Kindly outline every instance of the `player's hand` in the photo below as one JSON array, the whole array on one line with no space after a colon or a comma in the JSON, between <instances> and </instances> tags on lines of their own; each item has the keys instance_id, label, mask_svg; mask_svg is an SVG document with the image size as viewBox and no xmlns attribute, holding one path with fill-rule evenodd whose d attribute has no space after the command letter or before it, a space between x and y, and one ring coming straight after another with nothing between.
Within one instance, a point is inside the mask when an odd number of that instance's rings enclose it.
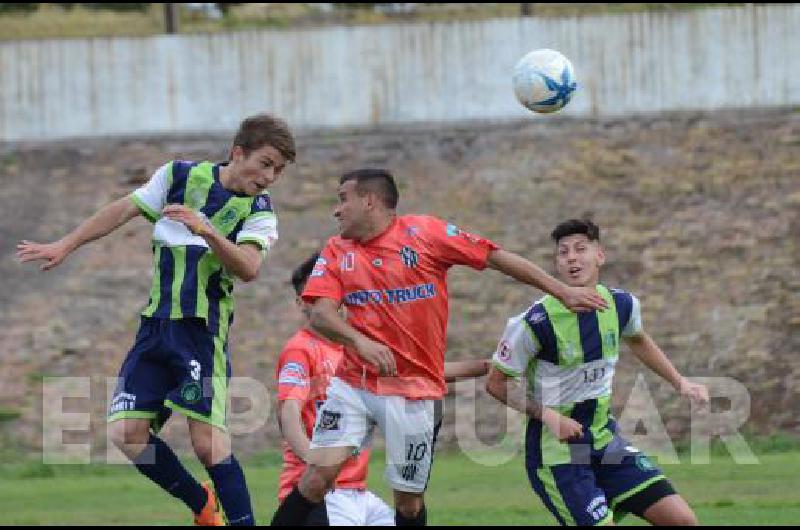
<instances>
[{"instance_id":1,"label":"player's hand","mask_svg":"<svg viewBox=\"0 0 800 530\"><path fill-rule=\"evenodd\" d=\"M709 397L708 388L704 385L696 383L693 383L684 377L681 378L678 390L681 396L687 397L696 403L703 404L707 404L709 401Z\"/></svg>"},{"instance_id":2,"label":"player's hand","mask_svg":"<svg viewBox=\"0 0 800 530\"><path fill-rule=\"evenodd\" d=\"M39 269L43 271L48 271L62 263L70 251L69 247L61 240L51 243L45 244L24 240L17 244L16 258L22 263L42 260L46 262Z\"/></svg>"},{"instance_id":3,"label":"player's hand","mask_svg":"<svg viewBox=\"0 0 800 530\"><path fill-rule=\"evenodd\" d=\"M162 209L162 215L172 220L182 223L195 235L205 235L210 231L210 227L205 217L204 217L196 211L183 205L175 204L170 204Z\"/></svg>"},{"instance_id":4,"label":"player's hand","mask_svg":"<svg viewBox=\"0 0 800 530\"><path fill-rule=\"evenodd\" d=\"M542 417L542 421L550 430L557 439L562 443L567 441L580 439L583 435L583 428L581 424L573 419L566 417L551 409L545 408Z\"/></svg>"},{"instance_id":5,"label":"player's hand","mask_svg":"<svg viewBox=\"0 0 800 530\"><path fill-rule=\"evenodd\" d=\"M574 287L568 286L562 301L567 308L574 312L582 312L607 309L608 305L604 298L593 288L583 287Z\"/></svg>"},{"instance_id":6,"label":"player's hand","mask_svg":"<svg viewBox=\"0 0 800 530\"><path fill-rule=\"evenodd\" d=\"M365 337L361 337L356 344L356 349L359 355L367 362L377 368L381 376L397 376L397 369L393 353L387 346L371 340Z\"/></svg>"}]
</instances>

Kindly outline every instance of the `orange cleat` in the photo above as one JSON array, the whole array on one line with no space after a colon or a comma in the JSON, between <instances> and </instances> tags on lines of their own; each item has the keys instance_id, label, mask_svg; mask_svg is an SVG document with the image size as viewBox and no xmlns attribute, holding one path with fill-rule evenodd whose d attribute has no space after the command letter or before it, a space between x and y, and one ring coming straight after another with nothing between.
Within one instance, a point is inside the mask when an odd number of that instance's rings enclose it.
<instances>
[{"instance_id":1,"label":"orange cleat","mask_svg":"<svg viewBox=\"0 0 800 530\"><path fill-rule=\"evenodd\" d=\"M194 524L197 526L225 526L224 518L219 508L215 494L213 490L208 482L203 482L202 486L207 493L207 501L201 512L194 517Z\"/></svg>"}]
</instances>

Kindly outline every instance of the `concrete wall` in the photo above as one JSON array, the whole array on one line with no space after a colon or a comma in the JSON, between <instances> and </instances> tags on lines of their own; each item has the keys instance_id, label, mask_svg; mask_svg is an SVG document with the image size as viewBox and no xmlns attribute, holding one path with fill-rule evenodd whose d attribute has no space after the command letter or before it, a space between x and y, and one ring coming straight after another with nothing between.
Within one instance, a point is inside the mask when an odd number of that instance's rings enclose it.
<instances>
[{"instance_id":1,"label":"concrete wall","mask_svg":"<svg viewBox=\"0 0 800 530\"><path fill-rule=\"evenodd\" d=\"M573 61L581 89L564 113L574 115L607 115L654 111L800 104L800 4L550 19L507 19L477 22L430 23L295 30L266 30L224 34L11 42L0 44L0 140L10 140L150 132L191 132L232 130L245 115L264 110L276 111L295 127L334 127L433 121L518 118L528 113L515 100L510 86L511 68L528 50L545 47L559 49Z\"/></svg>"}]
</instances>

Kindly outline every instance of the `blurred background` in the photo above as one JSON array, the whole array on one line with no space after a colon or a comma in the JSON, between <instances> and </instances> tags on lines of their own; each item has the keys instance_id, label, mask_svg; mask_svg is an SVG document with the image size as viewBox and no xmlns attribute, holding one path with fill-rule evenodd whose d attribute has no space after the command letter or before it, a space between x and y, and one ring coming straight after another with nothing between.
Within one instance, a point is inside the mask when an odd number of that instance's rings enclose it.
<instances>
[{"instance_id":1,"label":"blurred background","mask_svg":"<svg viewBox=\"0 0 800 530\"><path fill-rule=\"evenodd\" d=\"M609 259L603 283L626 288L641 298L645 327L686 376L734 378L750 391L750 415L742 430L749 439L776 439L794 443L800 438L800 95L800 4L276 4L36 4L0 4L0 252L0 459L38 458L44 445L42 384L52 376L89 377L92 398L71 400L64 410L91 414L91 430L66 433L64 441L92 444L92 455L105 455L106 377L114 377L132 342L151 281L150 225L139 218L105 239L82 248L50 274L14 261L15 244L21 239L57 240L101 206L143 184L158 166L170 159L224 160L235 128L244 117L264 110L284 117L298 134L298 161L272 190L281 236L256 282L236 288L237 310L231 341L234 374L257 379L274 394L274 360L298 324L292 315L291 270L336 232L332 216L337 178L345 169L383 165L395 174L401 186L400 213L432 213L494 240L552 270L551 228L568 217L589 216L599 224ZM508 317L520 312L541 294L491 273L452 271L448 360L491 356ZM534 115L517 104L511 88L511 70L519 57L539 47L563 52L575 66L578 89L572 103L555 115ZM684 443L690 430L689 405L624 352L615 381L615 407L652 412L631 390L641 376L673 441ZM475 412L478 441L489 446L522 429L519 419L511 421L477 383L448 396L442 447L456 447L455 408ZM261 429L233 438L237 452L252 456L277 448L277 423L272 415ZM184 421L171 421L166 436L177 448L188 449Z\"/></svg>"}]
</instances>

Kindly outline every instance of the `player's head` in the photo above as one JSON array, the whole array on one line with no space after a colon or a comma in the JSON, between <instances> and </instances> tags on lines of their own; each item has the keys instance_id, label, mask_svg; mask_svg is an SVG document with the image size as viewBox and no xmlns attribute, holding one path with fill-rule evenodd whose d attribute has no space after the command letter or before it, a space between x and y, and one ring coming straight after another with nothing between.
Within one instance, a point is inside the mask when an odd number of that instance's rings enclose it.
<instances>
[{"instance_id":1,"label":"player's head","mask_svg":"<svg viewBox=\"0 0 800 530\"><path fill-rule=\"evenodd\" d=\"M247 118L241 123L234 139L230 154L230 172L236 189L248 195L254 196L262 193L279 179L287 163L294 162L296 153L294 138L286 122L270 114L259 114Z\"/></svg>"},{"instance_id":2,"label":"player's head","mask_svg":"<svg viewBox=\"0 0 800 530\"><path fill-rule=\"evenodd\" d=\"M570 286L595 286L599 281L600 267L605 263L605 255L600 243L600 228L590 220L570 219L559 224L551 233L551 237L556 244L556 268L559 276Z\"/></svg>"},{"instance_id":3,"label":"player's head","mask_svg":"<svg viewBox=\"0 0 800 530\"><path fill-rule=\"evenodd\" d=\"M308 306L302 301L301 296L307 282L318 261L320 256L320 252L315 252L292 272L291 278L291 282L296 294L296 302L303 312L304 316L308 317Z\"/></svg>"},{"instance_id":4,"label":"player's head","mask_svg":"<svg viewBox=\"0 0 800 530\"><path fill-rule=\"evenodd\" d=\"M399 193L393 177L388 171L381 169L359 169L342 175L338 192L339 203L335 210L334 215L339 222L341 236L346 239L359 239L371 233L376 225L381 224L388 217L393 216L399 199Z\"/></svg>"}]
</instances>

